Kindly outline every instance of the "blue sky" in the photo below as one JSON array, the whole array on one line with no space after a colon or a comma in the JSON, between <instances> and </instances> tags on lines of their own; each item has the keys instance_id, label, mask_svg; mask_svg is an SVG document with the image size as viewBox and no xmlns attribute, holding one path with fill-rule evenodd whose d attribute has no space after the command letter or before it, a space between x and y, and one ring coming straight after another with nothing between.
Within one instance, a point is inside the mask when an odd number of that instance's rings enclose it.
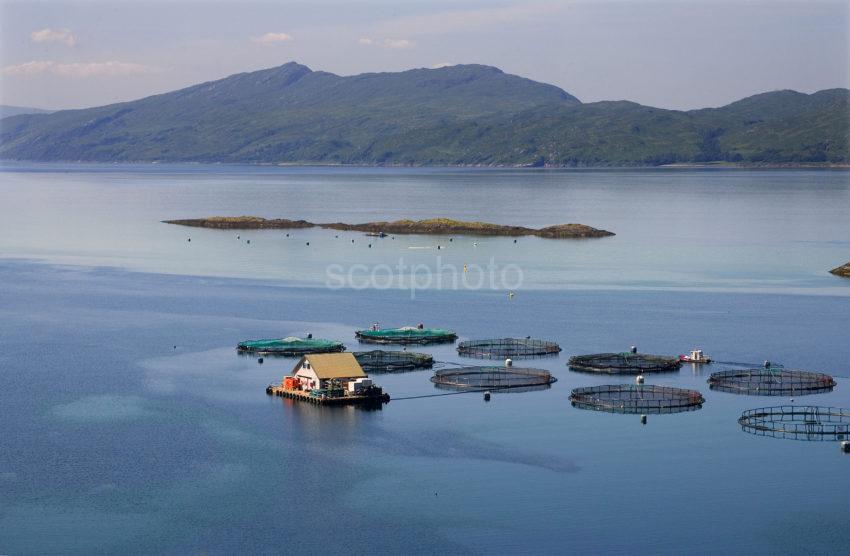
<instances>
[{"instance_id":1,"label":"blue sky","mask_svg":"<svg viewBox=\"0 0 850 556\"><path fill-rule=\"evenodd\" d=\"M722 105L751 94L785 88L808 92L835 87L848 87L848 32L850 13L847 1L773 2L640 1L566 2L552 1L500 2L469 1L463 2L382 1L360 2L160 2L44 2L0 2L0 103L57 109L90 106L134 99L241 72L275 66L294 60L311 67L344 75L464 63L492 64L506 71L559 86L584 101L626 99L659 107L683 109Z\"/></svg>"}]
</instances>

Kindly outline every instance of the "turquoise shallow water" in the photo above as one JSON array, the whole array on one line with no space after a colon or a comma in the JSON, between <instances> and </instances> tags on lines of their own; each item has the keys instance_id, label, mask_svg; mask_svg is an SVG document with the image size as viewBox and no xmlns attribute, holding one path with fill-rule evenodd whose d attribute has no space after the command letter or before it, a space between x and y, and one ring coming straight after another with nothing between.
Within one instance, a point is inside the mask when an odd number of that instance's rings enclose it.
<instances>
[{"instance_id":1,"label":"turquoise shallow water","mask_svg":"<svg viewBox=\"0 0 850 556\"><path fill-rule=\"evenodd\" d=\"M824 272L850 258L847 173L832 172L666 171L559 172L39 166L0 173L0 414L0 553L374 552L385 553L481 552L740 553L841 553L850 541L845 523L850 509L850 460L835 444L759 438L742 432L735 421L742 410L791 400L738 396L707 390L707 368L649 377L647 382L700 389L708 401L698 412L638 418L572 409L569 389L612 380L566 370L571 354L623 349L632 344L647 352L678 353L698 345L722 361L756 362L766 358L796 367L834 373L839 387L829 394L800 398L794 402L850 407L849 283ZM380 411L320 409L267 397L262 389L293 366L294 360L238 358L233 348L240 339L309 333L345 341L354 350L353 330L377 320L387 324L424 323L455 328L462 338L529 334L559 341L565 350L559 357L531 361L560 378L548 391L495 394L489 404L475 394L392 401ZM225 213L351 221L441 215L537 226L574 220L617 232L614 238L583 242L423 237L368 242L363 236L322 231L243 234L194 230L158 224L160 219ZM516 264L524 277L512 300L503 288L332 289L325 286L329 264L395 265L400 256L434 269L441 264ZM427 371L375 377L396 398L435 393ZM451 346L425 348L440 361L459 361Z\"/></svg>"}]
</instances>

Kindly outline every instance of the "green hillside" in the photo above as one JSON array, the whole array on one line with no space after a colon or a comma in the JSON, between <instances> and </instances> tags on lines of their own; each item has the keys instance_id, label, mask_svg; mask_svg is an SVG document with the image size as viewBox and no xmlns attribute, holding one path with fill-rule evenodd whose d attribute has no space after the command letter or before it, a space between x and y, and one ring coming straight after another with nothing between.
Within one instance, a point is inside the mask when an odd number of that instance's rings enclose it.
<instances>
[{"instance_id":1,"label":"green hillside","mask_svg":"<svg viewBox=\"0 0 850 556\"><path fill-rule=\"evenodd\" d=\"M848 163L848 90L838 89L807 95L787 90L756 95L721 108L685 112L652 108L625 101L584 104L557 87L510 75L489 66L468 65L390 73L375 73L344 77L290 63L276 68L237 75L136 101L89 109L14 116L0 121L0 154L1 158L43 161L172 161L287 163L550 165L572 166L653 165L677 162Z\"/></svg>"}]
</instances>

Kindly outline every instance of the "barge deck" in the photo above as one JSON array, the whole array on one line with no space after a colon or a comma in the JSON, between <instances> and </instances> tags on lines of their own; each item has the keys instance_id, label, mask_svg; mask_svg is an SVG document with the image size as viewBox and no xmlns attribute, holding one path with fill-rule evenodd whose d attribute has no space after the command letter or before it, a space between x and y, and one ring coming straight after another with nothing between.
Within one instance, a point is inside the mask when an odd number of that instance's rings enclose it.
<instances>
[{"instance_id":1,"label":"barge deck","mask_svg":"<svg viewBox=\"0 0 850 556\"><path fill-rule=\"evenodd\" d=\"M288 389L279 384L271 384L266 389L266 393L270 395L294 399L311 403L318 405L328 405L332 406L387 403L390 401L390 396L386 392L379 395L348 395L336 397L327 397L313 396L310 392L302 390Z\"/></svg>"}]
</instances>

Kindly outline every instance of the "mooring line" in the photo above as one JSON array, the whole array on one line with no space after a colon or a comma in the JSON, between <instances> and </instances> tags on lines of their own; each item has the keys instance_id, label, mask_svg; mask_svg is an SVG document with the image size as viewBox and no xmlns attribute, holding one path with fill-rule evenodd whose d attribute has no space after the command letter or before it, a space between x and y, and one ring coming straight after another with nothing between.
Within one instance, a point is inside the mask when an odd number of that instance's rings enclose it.
<instances>
[{"instance_id":1,"label":"mooring line","mask_svg":"<svg viewBox=\"0 0 850 556\"><path fill-rule=\"evenodd\" d=\"M424 395L411 396L395 398L391 398L390 401L395 401L416 399L436 397L474 393L495 392L501 390L507 390L511 387L494 387L490 388L472 388L468 390Z\"/></svg>"}]
</instances>

